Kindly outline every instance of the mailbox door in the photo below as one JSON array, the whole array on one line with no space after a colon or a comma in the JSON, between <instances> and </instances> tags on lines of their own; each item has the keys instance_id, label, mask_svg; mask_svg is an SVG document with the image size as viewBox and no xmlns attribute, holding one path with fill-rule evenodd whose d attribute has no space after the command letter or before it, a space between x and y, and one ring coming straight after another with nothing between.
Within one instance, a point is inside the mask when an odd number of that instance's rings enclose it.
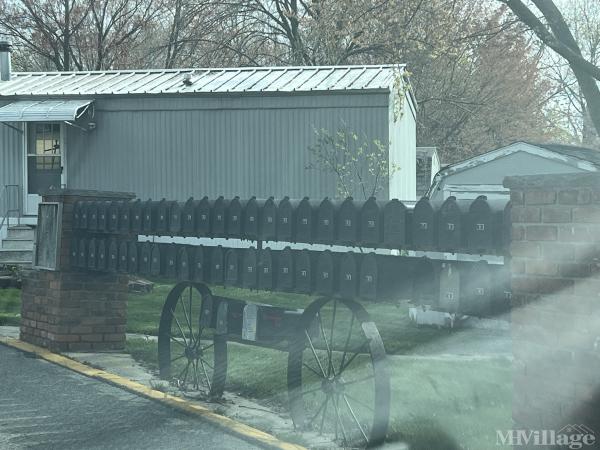
<instances>
[{"instance_id":1,"label":"mailbox door","mask_svg":"<svg viewBox=\"0 0 600 450\"><path fill-rule=\"evenodd\" d=\"M334 266L333 254L328 250L318 253L316 270L315 273L316 283L315 290L317 294L328 296L333 296L336 287L335 279L337 275Z\"/></svg>"},{"instance_id":2,"label":"mailbox door","mask_svg":"<svg viewBox=\"0 0 600 450\"><path fill-rule=\"evenodd\" d=\"M224 284L224 272L225 274L224 265L224 254L222 246L212 247L210 258L211 262L210 273L210 279L212 283L217 284Z\"/></svg>"},{"instance_id":3,"label":"mailbox door","mask_svg":"<svg viewBox=\"0 0 600 450\"><path fill-rule=\"evenodd\" d=\"M194 235L195 231L195 213L196 203L193 198L189 198L185 204L182 211L182 221L181 230L186 236L190 236Z\"/></svg>"},{"instance_id":4,"label":"mailbox door","mask_svg":"<svg viewBox=\"0 0 600 450\"><path fill-rule=\"evenodd\" d=\"M503 313L509 310L511 305L512 290L511 287L511 275L510 268L505 264L495 267L492 271L492 284L493 288L492 297L492 302L490 310L490 313L494 315Z\"/></svg>"},{"instance_id":5,"label":"mailbox door","mask_svg":"<svg viewBox=\"0 0 600 450\"><path fill-rule=\"evenodd\" d=\"M310 251L306 250L302 250L298 252L295 252L294 256L295 274L295 283L296 291L300 293L309 294L313 291L313 270Z\"/></svg>"},{"instance_id":6,"label":"mailbox door","mask_svg":"<svg viewBox=\"0 0 600 450\"><path fill-rule=\"evenodd\" d=\"M265 201L260 211L260 215L259 238L262 240L269 241L277 239L277 207L272 196L270 198Z\"/></svg>"},{"instance_id":7,"label":"mailbox door","mask_svg":"<svg viewBox=\"0 0 600 450\"><path fill-rule=\"evenodd\" d=\"M351 197L347 197L342 203L339 208L336 221L337 235L337 242L343 244L355 245L358 240L358 226L359 222L358 217L358 212L355 203Z\"/></svg>"},{"instance_id":8,"label":"mailbox door","mask_svg":"<svg viewBox=\"0 0 600 450\"><path fill-rule=\"evenodd\" d=\"M472 252L485 253L489 250L494 248L493 235L493 223L492 212L486 196L478 196L472 203L469 209L468 218L469 227L467 235L467 241L468 249Z\"/></svg>"},{"instance_id":9,"label":"mailbox door","mask_svg":"<svg viewBox=\"0 0 600 450\"><path fill-rule=\"evenodd\" d=\"M256 289L258 286L258 275L259 271L257 250L254 248L249 248L244 251L242 270L242 287L249 289Z\"/></svg>"},{"instance_id":10,"label":"mailbox door","mask_svg":"<svg viewBox=\"0 0 600 450\"><path fill-rule=\"evenodd\" d=\"M243 217L243 237L247 239L254 240L258 238L259 210L258 202L255 197L252 197L245 205Z\"/></svg>"},{"instance_id":11,"label":"mailbox door","mask_svg":"<svg viewBox=\"0 0 600 450\"><path fill-rule=\"evenodd\" d=\"M97 266L97 247L95 238L90 239L90 240L88 244L87 255L87 269L92 270L96 270Z\"/></svg>"},{"instance_id":12,"label":"mailbox door","mask_svg":"<svg viewBox=\"0 0 600 450\"><path fill-rule=\"evenodd\" d=\"M137 241L131 241L128 246L128 272L131 274L135 274L139 272L139 247Z\"/></svg>"},{"instance_id":13,"label":"mailbox door","mask_svg":"<svg viewBox=\"0 0 600 450\"><path fill-rule=\"evenodd\" d=\"M164 261L165 261L164 272L165 276L172 279L177 279L177 256L178 248L177 244L165 244L164 254L165 252Z\"/></svg>"},{"instance_id":14,"label":"mailbox door","mask_svg":"<svg viewBox=\"0 0 600 450\"><path fill-rule=\"evenodd\" d=\"M88 224L87 229L90 231L94 231L98 230L98 202L89 202L88 205L87 212Z\"/></svg>"},{"instance_id":15,"label":"mailbox door","mask_svg":"<svg viewBox=\"0 0 600 450\"><path fill-rule=\"evenodd\" d=\"M383 241L385 246L389 248L401 248L405 247L407 242L406 235L406 227L407 217L405 205L397 199L393 199L386 203L383 209Z\"/></svg>"},{"instance_id":16,"label":"mailbox door","mask_svg":"<svg viewBox=\"0 0 600 450\"><path fill-rule=\"evenodd\" d=\"M480 261L475 263L465 263L466 267L462 274L462 283L465 293L460 305L460 311L464 314L479 317L489 315L491 310L492 288L492 283L490 270L486 261Z\"/></svg>"},{"instance_id":17,"label":"mailbox door","mask_svg":"<svg viewBox=\"0 0 600 450\"><path fill-rule=\"evenodd\" d=\"M111 201L108 210L107 227L109 232L117 232L119 229L119 204L115 201Z\"/></svg>"},{"instance_id":18,"label":"mailbox door","mask_svg":"<svg viewBox=\"0 0 600 450\"><path fill-rule=\"evenodd\" d=\"M361 262L360 266L359 295L362 299L373 301L377 299L378 293L378 268L376 256L374 253L370 253L365 255Z\"/></svg>"},{"instance_id":19,"label":"mailbox door","mask_svg":"<svg viewBox=\"0 0 600 450\"><path fill-rule=\"evenodd\" d=\"M87 248L88 244L87 240L83 239L79 240L78 250L77 267L82 268L82 269L87 267Z\"/></svg>"},{"instance_id":20,"label":"mailbox door","mask_svg":"<svg viewBox=\"0 0 600 450\"><path fill-rule=\"evenodd\" d=\"M130 203L126 201L121 201L123 202L119 202L119 231L123 233L129 233L131 228L130 211Z\"/></svg>"},{"instance_id":21,"label":"mailbox door","mask_svg":"<svg viewBox=\"0 0 600 450\"><path fill-rule=\"evenodd\" d=\"M295 210L294 216L295 227L293 240L296 242L312 243L314 240L314 235L313 231L315 227L314 222L316 219L312 206L308 197L304 197L298 204Z\"/></svg>"},{"instance_id":22,"label":"mailbox door","mask_svg":"<svg viewBox=\"0 0 600 450\"><path fill-rule=\"evenodd\" d=\"M150 273L153 276L160 276L162 272L162 248L160 244L154 243L152 246L151 250Z\"/></svg>"},{"instance_id":23,"label":"mailbox door","mask_svg":"<svg viewBox=\"0 0 600 450\"><path fill-rule=\"evenodd\" d=\"M273 259L271 249L267 248L259 251L258 262L258 288L264 290L272 290L274 287Z\"/></svg>"},{"instance_id":24,"label":"mailbox door","mask_svg":"<svg viewBox=\"0 0 600 450\"><path fill-rule=\"evenodd\" d=\"M434 248L434 224L435 216L433 208L429 200L425 196L416 203L412 216L412 244L415 249L420 250L429 250Z\"/></svg>"},{"instance_id":25,"label":"mailbox door","mask_svg":"<svg viewBox=\"0 0 600 450\"><path fill-rule=\"evenodd\" d=\"M119 250L117 241L114 239L109 239L108 249L107 270L110 272L116 272L118 268L119 254L118 250Z\"/></svg>"},{"instance_id":26,"label":"mailbox door","mask_svg":"<svg viewBox=\"0 0 600 450\"><path fill-rule=\"evenodd\" d=\"M174 201L175 202L170 202L169 225L169 233L173 236L181 234L182 228L182 215L183 205L179 203Z\"/></svg>"},{"instance_id":27,"label":"mailbox door","mask_svg":"<svg viewBox=\"0 0 600 450\"><path fill-rule=\"evenodd\" d=\"M319 206L317 214L317 241L321 243L332 244L334 243L335 235L335 207L333 203L329 198L325 198Z\"/></svg>"},{"instance_id":28,"label":"mailbox door","mask_svg":"<svg viewBox=\"0 0 600 450\"><path fill-rule=\"evenodd\" d=\"M152 244L149 242L143 242L141 246L139 258L139 270L142 275L150 275L151 273Z\"/></svg>"},{"instance_id":29,"label":"mailbox door","mask_svg":"<svg viewBox=\"0 0 600 450\"><path fill-rule=\"evenodd\" d=\"M222 196L217 199L211 204L211 212L210 216L211 224L211 237L225 237L225 228L226 206L224 198Z\"/></svg>"},{"instance_id":30,"label":"mailbox door","mask_svg":"<svg viewBox=\"0 0 600 450\"><path fill-rule=\"evenodd\" d=\"M96 251L97 257L97 267L96 267L98 271L106 271L107 267L107 259L108 255L106 242L103 238L97 242L97 247Z\"/></svg>"},{"instance_id":31,"label":"mailbox door","mask_svg":"<svg viewBox=\"0 0 600 450\"><path fill-rule=\"evenodd\" d=\"M226 231L227 237L234 238L240 238L242 235L242 217L243 213L242 204L239 197L235 196L229 203L227 207L226 218Z\"/></svg>"},{"instance_id":32,"label":"mailbox door","mask_svg":"<svg viewBox=\"0 0 600 450\"><path fill-rule=\"evenodd\" d=\"M415 262L413 276L413 303L420 305L436 305L438 301L439 295L437 292L439 289L439 285L437 285L436 273L434 263L429 259L424 257Z\"/></svg>"},{"instance_id":33,"label":"mailbox door","mask_svg":"<svg viewBox=\"0 0 600 450\"><path fill-rule=\"evenodd\" d=\"M98 215L97 226L97 230L103 232L108 230L108 211L110 203L105 201L98 201L97 204L97 211Z\"/></svg>"},{"instance_id":34,"label":"mailbox door","mask_svg":"<svg viewBox=\"0 0 600 450\"><path fill-rule=\"evenodd\" d=\"M356 297L359 277L357 260L357 256L352 252L349 252L342 256L340 265L339 284L339 293L342 298L352 298Z\"/></svg>"},{"instance_id":35,"label":"mailbox door","mask_svg":"<svg viewBox=\"0 0 600 450\"><path fill-rule=\"evenodd\" d=\"M193 257L193 280L196 282L206 282L206 267L209 266L207 259L205 259L206 254L205 250L203 246L198 246L194 248Z\"/></svg>"},{"instance_id":36,"label":"mailbox door","mask_svg":"<svg viewBox=\"0 0 600 450\"><path fill-rule=\"evenodd\" d=\"M229 249L225 254L225 285L230 286L237 286L241 284L239 254L238 249Z\"/></svg>"},{"instance_id":37,"label":"mailbox door","mask_svg":"<svg viewBox=\"0 0 600 450\"><path fill-rule=\"evenodd\" d=\"M149 235L153 234L154 230L153 218L154 214L155 206L151 200L147 200L142 207L142 229L144 234Z\"/></svg>"},{"instance_id":38,"label":"mailbox door","mask_svg":"<svg viewBox=\"0 0 600 450\"><path fill-rule=\"evenodd\" d=\"M170 207L169 203L163 198L162 200L155 204L155 210L153 213L153 218L155 218L153 224L154 232L160 235L166 234L168 230L168 223L170 211Z\"/></svg>"},{"instance_id":39,"label":"mailbox door","mask_svg":"<svg viewBox=\"0 0 600 450\"><path fill-rule=\"evenodd\" d=\"M80 229L87 230L88 224L88 203L90 202L83 202L81 203L80 214L80 219L79 223Z\"/></svg>"},{"instance_id":40,"label":"mailbox door","mask_svg":"<svg viewBox=\"0 0 600 450\"><path fill-rule=\"evenodd\" d=\"M459 303L461 294L460 287L460 272L457 264L446 262L441 263L440 278L440 288L438 304L439 310L450 313L456 313L459 309Z\"/></svg>"},{"instance_id":41,"label":"mailbox door","mask_svg":"<svg viewBox=\"0 0 600 450\"><path fill-rule=\"evenodd\" d=\"M118 271L122 273L127 273L128 267L128 245L126 241L120 241L118 248Z\"/></svg>"},{"instance_id":42,"label":"mailbox door","mask_svg":"<svg viewBox=\"0 0 600 450\"><path fill-rule=\"evenodd\" d=\"M79 229L81 228L80 224L82 209L82 201L78 201L74 203L72 219L73 220L73 224L72 225L73 229Z\"/></svg>"},{"instance_id":43,"label":"mailbox door","mask_svg":"<svg viewBox=\"0 0 600 450\"><path fill-rule=\"evenodd\" d=\"M178 280L183 281L187 281L191 280L190 267L190 259L188 250L188 246L181 245L177 257L177 263L178 265L177 270Z\"/></svg>"},{"instance_id":44,"label":"mailbox door","mask_svg":"<svg viewBox=\"0 0 600 450\"><path fill-rule=\"evenodd\" d=\"M293 290L294 286L294 262L293 253L290 247L287 247L276 254L276 282L277 290L289 292Z\"/></svg>"},{"instance_id":45,"label":"mailbox door","mask_svg":"<svg viewBox=\"0 0 600 450\"><path fill-rule=\"evenodd\" d=\"M79 241L76 239L72 239L70 245L70 265L73 269L74 268L78 267L78 258L79 254L78 249Z\"/></svg>"},{"instance_id":46,"label":"mailbox door","mask_svg":"<svg viewBox=\"0 0 600 450\"><path fill-rule=\"evenodd\" d=\"M211 204L206 196L201 199L196 207L195 212L195 228L197 236L209 236L211 232Z\"/></svg>"},{"instance_id":47,"label":"mailbox door","mask_svg":"<svg viewBox=\"0 0 600 450\"><path fill-rule=\"evenodd\" d=\"M370 197L363 205L360 212L360 221L359 225L360 235L360 241L363 245L372 246L376 246L382 242L383 223L381 211L375 197Z\"/></svg>"},{"instance_id":48,"label":"mailbox door","mask_svg":"<svg viewBox=\"0 0 600 450\"><path fill-rule=\"evenodd\" d=\"M440 251L455 252L461 248L462 222L462 214L454 196L449 196L444 202L440 208L437 219L438 231L438 248Z\"/></svg>"},{"instance_id":49,"label":"mailbox door","mask_svg":"<svg viewBox=\"0 0 600 450\"><path fill-rule=\"evenodd\" d=\"M279 241L292 242L293 209L292 204L286 195L279 203L277 209L277 240Z\"/></svg>"},{"instance_id":50,"label":"mailbox door","mask_svg":"<svg viewBox=\"0 0 600 450\"><path fill-rule=\"evenodd\" d=\"M141 234L143 231L143 209L141 200L138 199L130 204L130 215L131 231L136 234Z\"/></svg>"}]
</instances>

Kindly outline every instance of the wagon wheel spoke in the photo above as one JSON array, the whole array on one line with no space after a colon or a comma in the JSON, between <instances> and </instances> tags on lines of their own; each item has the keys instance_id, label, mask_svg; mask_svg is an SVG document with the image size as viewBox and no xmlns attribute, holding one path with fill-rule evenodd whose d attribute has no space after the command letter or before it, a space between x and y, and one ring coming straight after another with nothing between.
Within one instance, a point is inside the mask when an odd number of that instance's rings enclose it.
<instances>
[{"instance_id":1,"label":"wagon wheel spoke","mask_svg":"<svg viewBox=\"0 0 600 450\"><path fill-rule=\"evenodd\" d=\"M322 416L320 425L319 430L319 434L322 435L325 421L326 413L327 413L328 401L325 406L325 409Z\"/></svg>"},{"instance_id":2,"label":"wagon wheel spoke","mask_svg":"<svg viewBox=\"0 0 600 450\"><path fill-rule=\"evenodd\" d=\"M186 347L188 346L188 342L177 317L174 313L173 309L172 311L171 309L171 313L176 322L178 328L184 340Z\"/></svg>"},{"instance_id":3,"label":"wagon wheel spoke","mask_svg":"<svg viewBox=\"0 0 600 450\"><path fill-rule=\"evenodd\" d=\"M318 376L318 377L323 378L323 374L318 372L318 371L306 363L303 363L303 366L307 368Z\"/></svg>"},{"instance_id":4,"label":"wagon wheel spoke","mask_svg":"<svg viewBox=\"0 0 600 450\"><path fill-rule=\"evenodd\" d=\"M171 359L171 363L183 358L187 355L183 354L175 358Z\"/></svg>"},{"instance_id":5,"label":"wagon wheel spoke","mask_svg":"<svg viewBox=\"0 0 600 450\"><path fill-rule=\"evenodd\" d=\"M184 348L186 348L186 347L185 343L182 342L173 336L174 335L169 334L169 337L171 340Z\"/></svg>"},{"instance_id":6,"label":"wagon wheel spoke","mask_svg":"<svg viewBox=\"0 0 600 450\"><path fill-rule=\"evenodd\" d=\"M351 400L355 403L367 409L371 412L374 412L374 410L372 406L370 406L363 402L350 395L347 393L345 393L344 396Z\"/></svg>"},{"instance_id":7,"label":"wagon wheel spoke","mask_svg":"<svg viewBox=\"0 0 600 450\"><path fill-rule=\"evenodd\" d=\"M200 360L199 360L203 371L209 391L212 389L211 384L210 377L209 377L204 364L206 363L200 358Z\"/></svg>"},{"instance_id":8,"label":"wagon wheel spoke","mask_svg":"<svg viewBox=\"0 0 600 450\"><path fill-rule=\"evenodd\" d=\"M185 387L185 382L186 382L189 369L191 363L192 362L188 360L186 367L181 371L177 378L177 380L183 384ZM183 379L182 381L182 377L184 377Z\"/></svg>"},{"instance_id":9,"label":"wagon wheel spoke","mask_svg":"<svg viewBox=\"0 0 600 450\"><path fill-rule=\"evenodd\" d=\"M308 425L312 425L313 422L320 414L325 409L327 404L329 400L329 395L327 395L325 399L317 411L310 420L309 419Z\"/></svg>"},{"instance_id":10,"label":"wagon wheel spoke","mask_svg":"<svg viewBox=\"0 0 600 450\"><path fill-rule=\"evenodd\" d=\"M193 360L192 365L194 372L193 385L194 389L198 389L198 373L197 366L198 360Z\"/></svg>"},{"instance_id":11,"label":"wagon wheel spoke","mask_svg":"<svg viewBox=\"0 0 600 450\"><path fill-rule=\"evenodd\" d=\"M344 381L342 382L344 386L348 386L350 385L359 383L373 379L374 379L374 375L370 375L356 380L346 381Z\"/></svg>"},{"instance_id":12,"label":"wagon wheel spoke","mask_svg":"<svg viewBox=\"0 0 600 450\"><path fill-rule=\"evenodd\" d=\"M352 333L355 316L356 315L352 314L351 320L347 337L344 346L344 350L341 363L340 366L340 370L338 370L338 373L341 372L341 369L344 365L351 336Z\"/></svg>"},{"instance_id":13,"label":"wagon wheel spoke","mask_svg":"<svg viewBox=\"0 0 600 450\"><path fill-rule=\"evenodd\" d=\"M323 340L324 340L327 352L327 360L328 358L327 367L327 372L325 376L329 378L331 371L330 372L332 352L324 329L324 327L321 319L321 315L319 312L317 315L319 323L321 333L323 336Z\"/></svg>"},{"instance_id":14,"label":"wagon wheel spoke","mask_svg":"<svg viewBox=\"0 0 600 450\"><path fill-rule=\"evenodd\" d=\"M366 443L368 443L368 438L361 425L353 409L348 401L345 394L343 394L344 400L346 405L350 412L350 414L358 427L361 433L364 438Z\"/></svg>"},{"instance_id":15,"label":"wagon wheel spoke","mask_svg":"<svg viewBox=\"0 0 600 450\"><path fill-rule=\"evenodd\" d=\"M322 377L326 377L326 374L324 370L320 360L316 352L313 344L309 334L307 330L305 330L305 334L307 338L313 355L322 373Z\"/></svg>"},{"instance_id":16,"label":"wagon wheel spoke","mask_svg":"<svg viewBox=\"0 0 600 450\"><path fill-rule=\"evenodd\" d=\"M214 343L212 343L201 349L204 353L205 350L211 349L210 348L214 347Z\"/></svg>"},{"instance_id":17,"label":"wagon wheel spoke","mask_svg":"<svg viewBox=\"0 0 600 450\"><path fill-rule=\"evenodd\" d=\"M353 354L352 357L348 360L344 366L340 368L339 374L340 374L352 363L354 359L364 351L366 346L369 344L369 341L365 341L355 350L353 350Z\"/></svg>"},{"instance_id":18,"label":"wagon wheel spoke","mask_svg":"<svg viewBox=\"0 0 600 450\"><path fill-rule=\"evenodd\" d=\"M343 441L344 445L349 442L347 436L342 419L342 416L340 411L338 401L339 403L339 396L337 399L333 400L333 402L336 412L337 419L339 422L340 429L342 433L343 437ZM336 438L337 440L337 435Z\"/></svg>"},{"instance_id":19,"label":"wagon wheel spoke","mask_svg":"<svg viewBox=\"0 0 600 450\"><path fill-rule=\"evenodd\" d=\"M213 366L207 361L201 357L200 359L203 363L203 364L207 366L212 370L214 370Z\"/></svg>"}]
</instances>

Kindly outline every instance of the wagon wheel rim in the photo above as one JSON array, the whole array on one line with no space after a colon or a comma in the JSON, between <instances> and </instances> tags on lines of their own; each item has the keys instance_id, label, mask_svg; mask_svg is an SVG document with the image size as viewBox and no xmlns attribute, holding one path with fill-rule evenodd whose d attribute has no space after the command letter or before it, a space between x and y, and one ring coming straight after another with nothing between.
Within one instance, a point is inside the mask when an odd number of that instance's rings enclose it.
<instances>
[{"instance_id":1,"label":"wagon wheel rim","mask_svg":"<svg viewBox=\"0 0 600 450\"><path fill-rule=\"evenodd\" d=\"M389 420L390 398L390 384L384 346L376 327L360 304L348 299L322 298L313 302L304 312L295 339L291 342L288 363L288 385L291 414L296 428L326 435L345 446L368 447L380 444L385 439Z\"/></svg>"},{"instance_id":2,"label":"wagon wheel rim","mask_svg":"<svg viewBox=\"0 0 600 450\"><path fill-rule=\"evenodd\" d=\"M213 398L221 396L223 392L227 367L227 346L225 337L212 334L210 328L202 325L207 323L202 320L203 306L205 302L210 301L211 293L205 285L187 282L183 282L175 286L169 294L163 308L159 329L158 350L159 368L161 377L169 381L184 393L191 394L199 394Z\"/></svg>"}]
</instances>

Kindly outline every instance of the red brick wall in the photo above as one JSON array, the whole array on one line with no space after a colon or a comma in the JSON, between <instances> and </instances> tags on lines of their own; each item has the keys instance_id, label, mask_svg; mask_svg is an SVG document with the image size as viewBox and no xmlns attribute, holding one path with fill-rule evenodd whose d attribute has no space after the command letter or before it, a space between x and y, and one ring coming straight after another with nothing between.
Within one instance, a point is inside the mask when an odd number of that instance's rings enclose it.
<instances>
[{"instance_id":1,"label":"red brick wall","mask_svg":"<svg viewBox=\"0 0 600 450\"><path fill-rule=\"evenodd\" d=\"M44 196L44 201L63 203L63 212L58 267L58 271L40 270L33 270L24 276L22 292L22 316L20 334L22 340L57 351L77 351L110 350L123 348L125 343L127 285L128 279L125 275L88 272L71 268L70 257L70 247L75 238L72 222L73 205L79 200L108 200L133 198L132 194L109 193L90 191L58 190Z\"/></svg>"},{"instance_id":2,"label":"red brick wall","mask_svg":"<svg viewBox=\"0 0 600 450\"><path fill-rule=\"evenodd\" d=\"M512 211L512 235L510 264L512 273L512 330L514 357L514 378L513 417L516 428L557 430L570 423L584 424L593 429L600 436L600 175L571 174L528 177L508 177L504 184L511 189Z\"/></svg>"}]
</instances>

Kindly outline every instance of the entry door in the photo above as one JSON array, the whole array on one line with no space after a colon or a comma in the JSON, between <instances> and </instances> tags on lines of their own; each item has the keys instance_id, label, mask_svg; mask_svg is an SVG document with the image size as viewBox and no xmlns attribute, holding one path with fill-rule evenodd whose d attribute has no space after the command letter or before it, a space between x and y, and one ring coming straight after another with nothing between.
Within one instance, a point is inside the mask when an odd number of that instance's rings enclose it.
<instances>
[{"instance_id":1,"label":"entry door","mask_svg":"<svg viewBox=\"0 0 600 450\"><path fill-rule=\"evenodd\" d=\"M52 188L61 188L65 183L63 167L64 167L64 134L63 125L58 122L34 122L28 124L26 148L25 175L25 215L37 215L37 207L42 198L40 194Z\"/></svg>"}]
</instances>

